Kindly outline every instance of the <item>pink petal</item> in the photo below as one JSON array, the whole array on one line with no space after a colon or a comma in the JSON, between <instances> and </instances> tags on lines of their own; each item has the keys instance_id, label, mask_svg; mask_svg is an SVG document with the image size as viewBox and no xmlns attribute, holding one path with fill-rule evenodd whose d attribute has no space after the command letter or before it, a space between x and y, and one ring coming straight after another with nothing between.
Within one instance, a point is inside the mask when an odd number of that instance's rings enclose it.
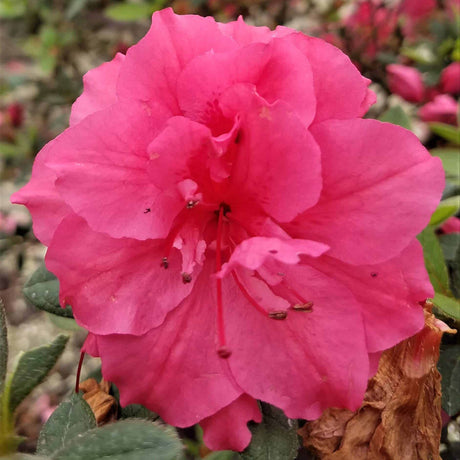
<instances>
[{"instance_id":1,"label":"pink petal","mask_svg":"<svg viewBox=\"0 0 460 460\"><path fill-rule=\"evenodd\" d=\"M328 246L318 242L298 239L282 240L278 238L262 237L254 237L245 240L234 249L228 262L224 264L218 276L222 278L235 268L239 266L245 267L251 270L256 270L264 264L267 259L274 259L282 263L289 264L296 264L300 261L299 254L306 254L315 257L319 256L328 250Z\"/></svg>"},{"instance_id":2,"label":"pink petal","mask_svg":"<svg viewBox=\"0 0 460 460\"><path fill-rule=\"evenodd\" d=\"M286 36L285 40L289 41L295 46L307 57L312 69L317 104L315 122L319 122L328 119L345 119L358 117L365 113L374 100L371 96L367 87L370 81L363 77L347 56L337 48L320 39L307 36L301 33L294 33Z\"/></svg>"},{"instance_id":3,"label":"pink petal","mask_svg":"<svg viewBox=\"0 0 460 460\"><path fill-rule=\"evenodd\" d=\"M73 127L69 129L52 144L52 153L45 164L56 172L59 177L56 183L57 190L75 213L83 217L94 230L105 232L114 237L128 237L141 239L165 237L169 231L170 223L181 204L176 202L175 209L169 198L167 206L158 202L159 191L151 181L147 173L148 159L147 146L165 123L165 114L158 109L151 114L145 104L132 102L128 104L120 103L89 116ZM169 220L161 219L165 214L169 214Z\"/></svg>"},{"instance_id":4,"label":"pink petal","mask_svg":"<svg viewBox=\"0 0 460 460\"><path fill-rule=\"evenodd\" d=\"M282 409L288 417L312 419L319 417L326 407L345 407L354 410L360 406L366 388L368 375L368 358L361 315L356 302L347 289L321 273L305 265L286 266L286 280L292 288L314 302L313 312L301 312L291 311L285 320L270 319L262 315L242 296L238 287L228 277L223 281L224 293L224 314L228 345L232 353L228 361L237 382L246 393L253 397L270 403Z\"/></svg>"},{"instance_id":5,"label":"pink petal","mask_svg":"<svg viewBox=\"0 0 460 460\"><path fill-rule=\"evenodd\" d=\"M175 15L172 9L168 8L154 13L150 30L142 40L128 50L124 64L120 74L117 90L118 96L145 101L153 101L168 108L173 115L181 115L176 98L176 85L179 74L190 60L212 50L216 53L230 50L236 48L235 42L230 38L222 34L213 18L209 17L204 18L196 15Z\"/></svg>"},{"instance_id":6,"label":"pink petal","mask_svg":"<svg viewBox=\"0 0 460 460\"><path fill-rule=\"evenodd\" d=\"M247 394L242 394L240 397L213 415L202 420L199 425L203 428L203 440L207 447L212 450L227 450L242 451L249 445L251 438L251 433L246 424L251 420L260 423L262 418L257 402Z\"/></svg>"},{"instance_id":7,"label":"pink petal","mask_svg":"<svg viewBox=\"0 0 460 460\"><path fill-rule=\"evenodd\" d=\"M97 342L102 361L102 372L105 379L114 382L120 390L121 404L139 403L156 412L169 424L181 427L190 426L214 414L238 398L242 392L230 381L231 377L227 369L226 361L218 357L213 329L216 322L214 290L209 287L209 279L212 269L212 264L208 264L195 284L194 289L181 305L170 313L161 327L153 329L143 336L121 335L98 336Z\"/></svg>"},{"instance_id":8,"label":"pink petal","mask_svg":"<svg viewBox=\"0 0 460 460\"><path fill-rule=\"evenodd\" d=\"M93 232L82 219L72 215L64 220L57 230L46 255L46 266L60 279L60 296L63 302L71 304L78 323L94 334L142 334L162 324L168 312L176 307L191 292L193 281L184 285L181 276L181 263L179 254L174 248L169 257L169 269L160 266L164 251L164 242L157 240L114 239L105 234Z\"/></svg>"},{"instance_id":9,"label":"pink petal","mask_svg":"<svg viewBox=\"0 0 460 460\"><path fill-rule=\"evenodd\" d=\"M31 214L33 219L33 230L36 237L45 245L49 245L55 230L64 217L72 212L68 205L65 203L55 187L55 182L57 177L54 171L47 167L46 163L51 156L56 145L58 145L64 134L47 144L36 157L33 167L31 180L21 189L11 196L11 202L15 204L22 204L26 206Z\"/></svg>"},{"instance_id":10,"label":"pink petal","mask_svg":"<svg viewBox=\"0 0 460 460\"><path fill-rule=\"evenodd\" d=\"M84 118L89 115L105 108L117 102L116 87L120 70L126 56L118 52L115 57L109 62L104 63L98 67L89 71L83 76L84 90L82 94L73 104L70 119L70 126L77 124Z\"/></svg>"},{"instance_id":11,"label":"pink petal","mask_svg":"<svg viewBox=\"0 0 460 460\"><path fill-rule=\"evenodd\" d=\"M419 243L414 239L407 248L403 250L401 254L386 262L374 265L353 266L326 256L316 259L309 259L308 263L322 272L332 277L350 290L359 304L362 312L366 334L367 349L372 353L387 349L418 332L424 325L424 319L423 310L419 302L433 296L433 290L424 266L423 252Z\"/></svg>"},{"instance_id":12,"label":"pink petal","mask_svg":"<svg viewBox=\"0 0 460 460\"><path fill-rule=\"evenodd\" d=\"M311 69L307 60L298 50L283 39L275 39L268 44L257 43L242 47L230 52L217 54L206 54L192 60L182 73L178 83L178 95L180 107L189 118L208 124L215 116L215 109L213 105L217 103L221 94L230 86L240 83L253 84L260 96L270 103L280 100L285 101L295 110L306 126L310 124L315 114L316 99L313 90L313 83Z\"/></svg>"},{"instance_id":13,"label":"pink petal","mask_svg":"<svg viewBox=\"0 0 460 460\"><path fill-rule=\"evenodd\" d=\"M223 23L218 23L219 28L223 34L232 38L238 45L243 46L253 43L268 43L273 37L275 33L271 31L268 27L256 27L246 24L241 16L239 16L237 21L233 21L225 24Z\"/></svg>"},{"instance_id":14,"label":"pink petal","mask_svg":"<svg viewBox=\"0 0 460 460\"><path fill-rule=\"evenodd\" d=\"M453 216L446 220L441 227L442 232L447 234L452 233L460 233L460 218Z\"/></svg>"},{"instance_id":15,"label":"pink petal","mask_svg":"<svg viewBox=\"0 0 460 460\"><path fill-rule=\"evenodd\" d=\"M457 116L459 108L458 102L454 98L447 94L437 96L430 102L424 105L419 109L418 114L421 119L426 122L438 122L456 125L457 123Z\"/></svg>"},{"instance_id":16,"label":"pink petal","mask_svg":"<svg viewBox=\"0 0 460 460\"><path fill-rule=\"evenodd\" d=\"M441 87L443 92L455 94L460 94L460 62L454 62L445 68L444 68L441 74Z\"/></svg>"},{"instance_id":17,"label":"pink petal","mask_svg":"<svg viewBox=\"0 0 460 460\"><path fill-rule=\"evenodd\" d=\"M424 98L425 90L421 73L415 68L407 66L395 64L391 64L386 67L387 72L389 88L391 92L400 96L404 99L410 102L417 103L421 102Z\"/></svg>"},{"instance_id":18,"label":"pink petal","mask_svg":"<svg viewBox=\"0 0 460 460\"><path fill-rule=\"evenodd\" d=\"M246 114L241 123L238 157L233 167L233 173L230 179L234 202L243 208L254 208L255 202L269 215L278 221L285 222L292 220L295 216L316 203L321 189L320 152L313 138L305 128L303 124L285 103L278 102L271 106L263 106Z\"/></svg>"},{"instance_id":19,"label":"pink petal","mask_svg":"<svg viewBox=\"0 0 460 460\"><path fill-rule=\"evenodd\" d=\"M412 133L397 126L372 120L355 120L329 121L316 125L312 131L321 149L324 186L321 197L317 205L306 212L288 229L292 237L321 241L331 246L328 254L351 264L362 264L377 263L395 257L427 224L431 214L439 202L444 185L444 174L441 163L438 159L431 156Z\"/></svg>"}]
</instances>

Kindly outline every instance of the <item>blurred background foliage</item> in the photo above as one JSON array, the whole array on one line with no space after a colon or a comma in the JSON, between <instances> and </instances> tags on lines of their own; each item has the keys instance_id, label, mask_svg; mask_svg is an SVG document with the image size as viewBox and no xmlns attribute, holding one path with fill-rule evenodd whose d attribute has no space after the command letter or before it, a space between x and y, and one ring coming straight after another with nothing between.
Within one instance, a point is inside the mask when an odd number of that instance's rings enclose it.
<instances>
[{"instance_id":1,"label":"blurred background foliage","mask_svg":"<svg viewBox=\"0 0 460 460\"><path fill-rule=\"evenodd\" d=\"M437 315L452 327L460 326L460 134L459 127L460 61L460 0L454 0L170 0L0 0L0 297L4 300L10 331L10 355L47 342L63 328L70 329L72 336L57 369L57 377L52 377L20 405L16 419L18 433L27 438L20 449L32 452L36 445L39 429L54 407L71 388L84 334L68 317L65 322L39 310L22 296L22 286L43 260L44 248L34 239L29 215L25 209L9 205L9 196L28 180L33 160L40 148L67 127L71 104L82 92L82 75L90 69L113 58L117 52L124 53L147 32L152 12L165 7L172 7L176 13L210 15L223 22L234 20L241 14L249 24L270 26L285 25L322 38L343 50L366 77L370 78L378 99L367 116L400 125L413 131L430 151L443 161L447 181L442 203L433 215L430 224L419 237L424 247L426 265L436 291L434 300ZM441 450L443 459L460 458L460 395L456 388L460 388L460 341L458 335L444 338L440 364L443 380L444 429ZM189 433L189 450L199 456L208 454L199 441L201 437ZM97 365L93 363L85 370L88 374Z\"/></svg>"}]
</instances>

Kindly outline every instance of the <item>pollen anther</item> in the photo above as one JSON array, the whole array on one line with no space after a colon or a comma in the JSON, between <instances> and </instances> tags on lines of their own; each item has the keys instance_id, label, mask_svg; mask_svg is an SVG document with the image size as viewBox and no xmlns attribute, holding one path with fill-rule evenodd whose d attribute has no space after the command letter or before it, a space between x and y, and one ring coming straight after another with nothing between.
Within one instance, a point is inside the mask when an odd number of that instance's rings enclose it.
<instances>
[{"instance_id":1,"label":"pollen anther","mask_svg":"<svg viewBox=\"0 0 460 460\"><path fill-rule=\"evenodd\" d=\"M161 266L166 269L169 267L169 261L167 257L163 257L161 262L160 265Z\"/></svg>"},{"instance_id":2,"label":"pollen anther","mask_svg":"<svg viewBox=\"0 0 460 460\"><path fill-rule=\"evenodd\" d=\"M308 301L308 302L296 304L292 306L293 309L297 311L306 311L311 312L313 308L314 303L312 301Z\"/></svg>"},{"instance_id":3,"label":"pollen anther","mask_svg":"<svg viewBox=\"0 0 460 460\"><path fill-rule=\"evenodd\" d=\"M286 319L287 315L287 312L285 311L274 311L268 313L269 318L278 320L282 320Z\"/></svg>"}]
</instances>

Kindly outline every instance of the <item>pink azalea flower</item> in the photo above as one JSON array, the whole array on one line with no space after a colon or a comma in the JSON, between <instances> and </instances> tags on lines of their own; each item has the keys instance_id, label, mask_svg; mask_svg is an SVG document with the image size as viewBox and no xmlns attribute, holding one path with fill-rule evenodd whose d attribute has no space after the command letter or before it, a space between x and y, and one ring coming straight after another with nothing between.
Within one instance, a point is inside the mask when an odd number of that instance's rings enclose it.
<instances>
[{"instance_id":1,"label":"pink azalea flower","mask_svg":"<svg viewBox=\"0 0 460 460\"><path fill-rule=\"evenodd\" d=\"M444 69L441 74L441 88L443 92L447 93L456 94L460 94L460 61L452 63Z\"/></svg>"},{"instance_id":2,"label":"pink azalea flower","mask_svg":"<svg viewBox=\"0 0 460 460\"><path fill-rule=\"evenodd\" d=\"M440 122L455 125L457 124L458 102L448 94L437 95L431 102L424 105L420 108L418 114L422 121L429 122Z\"/></svg>"},{"instance_id":3,"label":"pink azalea flower","mask_svg":"<svg viewBox=\"0 0 460 460\"><path fill-rule=\"evenodd\" d=\"M257 398L280 407L288 417L314 419L329 406L359 408L370 376L375 372L378 353L424 328L424 315L418 302L433 295L416 235L424 228L439 200L444 184L441 162L429 154L412 133L397 126L361 118L376 98L367 88L369 83L342 52L321 40L282 27L272 30L247 26L242 19L223 25L199 16L177 16L169 9L154 13L150 32L124 55L89 72L84 78L84 91L73 107L69 128L38 153L29 184L13 196L13 202L25 204L33 215L35 235L48 246L46 265L60 280L62 302L71 303L78 323L90 331L84 350L101 357L103 377L118 384L122 404L140 403L159 413L166 422L181 427L201 423L206 444L212 449L244 449L251 439L247 421L261 421Z\"/></svg>"},{"instance_id":4,"label":"pink azalea flower","mask_svg":"<svg viewBox=\"0 0 460 460\"><path fill-rule=\"evenodd\" d=\"M425 17L430 15L437 7L437 0L402 0L400 8L402 13L408 16L412 20L418 20Z\"/></svg>"},{"instance_id":5,"label":"pink azalea flower","mask_svg":"<svg viewBox=\"0 0 460 460\"><path fill-rule=\"evenodd\" d=\"M460 218L453 216L454 217L450 217L441 227L441 230L445 233L447 234L452 233L460 233Z\"/></svg>"},{"instance_id":6,"label":"pink azalea flower","mask_svg":"<svg viewBox=\"0 0 460 460\"><path fill-rule=\"evenodd\" d=\"M398 95L409 102L418 103L422 101L424 97L425 91L421 73L415 68L403 65L395 64L389 64L387 68L388 85L391 92Z\"/></svg>"},{"instance_id":7,"label":"pink azalea flower","mask_svg":"<svg viewBox=\"0 0 460 460\"><path fill-rule=\"evenodd\" d=\"M384 47L392 36L397 26L398 14L396 10L392 8L387 8L383 3L376 0L363 0L356 3L356 7L352 14L345 20L344 24L347 29L349 38L351 41L351 50L355 51L360 50L372 58Z\"/></svg>"}]
</instances>

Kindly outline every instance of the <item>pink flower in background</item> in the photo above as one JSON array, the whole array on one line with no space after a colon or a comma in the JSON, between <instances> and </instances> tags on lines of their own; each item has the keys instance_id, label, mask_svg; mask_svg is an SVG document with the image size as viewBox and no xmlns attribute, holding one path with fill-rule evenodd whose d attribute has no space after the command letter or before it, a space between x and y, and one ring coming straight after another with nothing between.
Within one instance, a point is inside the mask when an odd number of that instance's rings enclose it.
<instances>
[{"instance_id":1,"label":"pink flower in background","mask_svg":"<svg viewBox=\"0 0 460 460\"><path fill-rule=\"evenodd\" d=\"M426 122L438 122L457 125L458 103L454 98L445 94L436 96L432 101L422 106L418 112L420 119Z\"/></svg>"},{"instance_id":2,"label":"pink flower in background","mask_svg":"<svg viewBox=\"0 0 460 460\"><path fill-rule=\"evenodd\" d=\"M460 233L460 218L454 216L450 218L441 226L441 230L446 234L451 233Z\"/></svg>"},{"instance_id":3,"label":"pink flower in background","mask_svg":"<svg viewBox=\"0 0 460 460\"><path fill-rule=\"evenodd\" d=\"M407 15L411 20L416 20L427 17L436 9L437 5L437 0L402 0L400 8L401 13Z\"/></svg>"},{"instance_id":4,"label":"pink flower in background","mask_svg":"<svg viewBox=\"0 0 460 460\"><path fill-rule=\"evenodd\" d=\"M388 85L391 92L398 95L409 102L418 103L423 100L425 93L425 88L422 79L421 73L416 69L412 67L396 64L389 64L387 68Z\"/></svg>"},{"instance_id":5,"label":"pink flower in background","mask_svg":"<svg viewBox=\"0 0 460 460\"><path fill-rule=\"evenodd\" d=\"M316 419L327 406L359 408L369 378L376 370L379 353L423 328L423 310L417 302L434 295L424 268L421 248L415 237L426 225L441 196L444 180L440 160L430 156L414 135L397 126L361 118L375 99L364 79L346 56L329 44L283 27L272 30L247 26L241 19L224 25L199 16L177 16L169 9L154 13L150 32L126 53L84 75L84 92L73 106L69 129L44 147L36 158L30 183L12 197L14 202L25 204L33 215L35 235L48 247L46 265L60 280L62 302L71 304L78 323L90 331L84 350L101 358L104 378L119 386L122 404L140 403L159 413L166 422L181 427L201 423L206 444L212 449L244 449L250 441L249 420L261 421L257 398L278 406L291 418Z\"/></svg>"},{"instance_id":6,"label":"pink flower in background","mask_svg":"<svg viewBox=\"0 0 460 460\"><path fill-rule=\"evenodd\" d=\"M397 26L398 16L397 10L392 8L388 8L381 2L374 0L365 0L360 2L356 2L356 7L353 13L346 19L344 24L349 33L349 38L352 42L351 49L355 51L361 50L370 57L375 57L378 52L385 46L387 42L392 36Z\"/></svg>"},{"instance_id":7,"label":"pink flower in background","mask_svg":"<svg viewBox=\"0 0 460 460\"><path fill-rule=\"evenodd\" d=\"M460 94L460 62L455 62L444 68L441 74L441 83L440 81L442 91L446 93L456 94Z\"/></svg>"}]
</instances>

